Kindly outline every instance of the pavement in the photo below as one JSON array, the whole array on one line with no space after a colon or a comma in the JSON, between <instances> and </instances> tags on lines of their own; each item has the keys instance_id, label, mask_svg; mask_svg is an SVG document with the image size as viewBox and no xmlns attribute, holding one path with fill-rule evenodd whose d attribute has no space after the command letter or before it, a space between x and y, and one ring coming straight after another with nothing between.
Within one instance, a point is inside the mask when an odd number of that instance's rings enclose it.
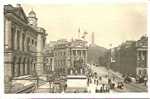
<instances>
[{"instance_id":1,"label":"pavement","mask_svg":"<svg viewBox=\"0 0 150 99\"><path fill-rule=\"evenodd\" d=\"M110 90L110 93L125 92L148 92L148 88L145 86L144 86L143 82L142 84L134 83L128 83L127 85L126 83L124 89L120 89L116 88L112 90ZM108 70L104 67L101 66L97 67L92 65L91 68L93 72L97 72L98 76L102 76L110 74L108 75L112 77L113 76L115 76L116 80L115 78L115 82L122 81L121 74L119 74L111 70L110 69L108 74ZM107 81L108 77L107 79L103 77L103 79L106 79Z\"/></svg>"},{"instance_id":2,"label":"pavement","mask_svg":"<svg viewBox=\"0 0 150 99\"><path fill-rule=\"evenodd\" d=\"M131 84L126 84L126 86L129 92L148 92L148 88L145 86L144 86L143 82L142 84L130 83Z\"/></svg>"}]
</instances>

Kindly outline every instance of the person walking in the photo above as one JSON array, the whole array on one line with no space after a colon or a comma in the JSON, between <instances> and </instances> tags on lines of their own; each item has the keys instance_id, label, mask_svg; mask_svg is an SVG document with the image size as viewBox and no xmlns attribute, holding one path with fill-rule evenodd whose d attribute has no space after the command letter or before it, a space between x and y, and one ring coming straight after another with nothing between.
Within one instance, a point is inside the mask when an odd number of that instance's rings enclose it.
<instances>
[{"instance_id":1,"label":"person walking","mask_svg":"<svg viewBox=\"0 0 150 99\"><path fill-rule=\"evenodd\" d=\"M147 86L147 80L148 80L146 75L144 78L144 85Z\"/></svg>"}]
</instances>

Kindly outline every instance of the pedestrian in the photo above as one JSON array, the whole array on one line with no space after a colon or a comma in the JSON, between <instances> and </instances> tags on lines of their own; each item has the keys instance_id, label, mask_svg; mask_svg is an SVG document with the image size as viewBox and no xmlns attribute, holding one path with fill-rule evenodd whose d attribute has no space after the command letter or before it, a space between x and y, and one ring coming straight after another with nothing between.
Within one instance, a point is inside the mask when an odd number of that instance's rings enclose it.
<instances>
[{"instance_id":1,"label":"pedestrian","mask_svg":"<svg viewBox=\"0 0 150 99\"><path fill-rule=\"evenodd\" d=\"M109 77L108 81L109 85L111 83L111 79Z\"/></svg>"},{"instance_id":2,"label":"pedestrian","mask_svg":"<svg viewBox=\"0 0 150 99\"><path fill-rule=\"evenodd\" d=\"M98 84L98 91L100 94L101 90L102 85L100 84Z\"/></svg>"},{"instance_id":3,"label":"pedestrian","mask_svg":"<svg viewBox=\"0 0 150 99\"><path fill-rule=\"evenodd\" d=\"M104 92L106 92L106 85L104 84L103 88L104 87L103 93Z\"/></svg>"},{"instance_id":4,"label":"pedestrian","mask_svg":"<svg viewBox=\"0 0 150 99\"><path fill-rule=\"evenodd\" d=\"M144 79L144 85L147 86L147 76L145 76Z\"/></svg>"},{"instance_id":5,"label":"pedestrian","mask_svg":"<svg viewBox=\"0 0 150 99\"><path fill-rule=\"evenodd\" d=\"M103 89L101 85L100 92L101 94L103 91Z\"/></svg>"},{"instance_id":6,"label":"pedestrian","mask_svg":"<svg viewBox=\"0 0 150 99\"><path fill-rule=\"evenodd\" d=\"M102 80L102 77L100 75L99 80Z\"/></svg>"},{"instance_id":7,"label":"pedestrian","mask_svg":"<svg viewBox=\"0 0 150 99\"><path fill-rule=\"evenodd\" d=\"M125 88L124 87L124 85L122 81L121 83L121 89Z\"/></svg>"},{"instance_id":8,"label":"pedestrian","mask_svg":"<svg viewBox=\"0 0 150 99\"><path fill-rule=\"evenodd\" d=\"M104 92L104 88L105 84L102 84L102 92Z\"/></svg>"},{"instance_id":9,"label":"pedestrian","mask_svg":"<svg viewBox=\"0 0 150 99\"><path fill-rule=\"evenodd\" d=\"M96 83L97 87L99 82L97 78Z\"/></svg>"}]
</instances>

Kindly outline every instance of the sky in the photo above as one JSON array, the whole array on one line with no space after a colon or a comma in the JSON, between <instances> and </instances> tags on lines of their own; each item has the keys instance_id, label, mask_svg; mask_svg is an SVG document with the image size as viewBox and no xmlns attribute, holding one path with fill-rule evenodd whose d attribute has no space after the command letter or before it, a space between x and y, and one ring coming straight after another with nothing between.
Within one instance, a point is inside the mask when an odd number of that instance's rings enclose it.
<instances>
[{"instance_id":1,"label":"sky","mask_svg":"<svg viewBox=\"0 0 150 99\"><path fill-rule=\"evenodd\" d=\"M47 38L47 42L66 38L66 39L77 38L79 27L81 36L85 31L88 33L86 39L90 44L91 40L91 33L94 32L95 38L95 44L107 48L109 48L111 43L114 47L124 42L127 40L138 40L141 36L146 34L147 32L147 4L143 3L122 3L102 4L98 3L100 4L22 4L22 6L27 16L31 9L36 13L38 20L38 26L41 27L45 28L48 35Z\"/></svg>"}]
</instances>

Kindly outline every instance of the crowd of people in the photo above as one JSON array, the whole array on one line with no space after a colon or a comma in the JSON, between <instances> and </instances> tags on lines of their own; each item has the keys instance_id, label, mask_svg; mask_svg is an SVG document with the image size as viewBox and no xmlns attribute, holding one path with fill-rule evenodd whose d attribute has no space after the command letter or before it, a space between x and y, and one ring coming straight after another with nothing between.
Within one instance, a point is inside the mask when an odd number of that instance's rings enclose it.
<instances>
[{"instance_id":1,"label":"crowd of people","mask_svg":"<svg viewBox=\"0 0 150 99\"><path fill-rule=\"evenodd\" d=\"M88 79L87 84L88 86L93 85L94 85L95 88L93 88L95 93L100 93L109 92L109 88L108 83L104 80L107 78L100 76L98 76L97 73L91 73L88 75Z\"/></svg>"}]
</instances>

